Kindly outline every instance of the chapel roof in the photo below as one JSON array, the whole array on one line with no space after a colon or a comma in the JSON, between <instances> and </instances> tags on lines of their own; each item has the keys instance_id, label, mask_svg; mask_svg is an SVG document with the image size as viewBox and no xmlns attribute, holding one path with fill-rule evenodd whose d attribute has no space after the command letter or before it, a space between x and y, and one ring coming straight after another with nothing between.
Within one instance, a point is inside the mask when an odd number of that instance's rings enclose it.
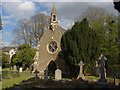
<instances>
[{"instance_id":1,"label":"chapel roof","mask_svg":"<svg viewBox=\"0 0 120 90\"><path fill-rule=\"evenodd\" d=\"M2 50L4 52L8 52L12 49L17 50L17 47L3 47Z\"/></svg>"}]
</instances>

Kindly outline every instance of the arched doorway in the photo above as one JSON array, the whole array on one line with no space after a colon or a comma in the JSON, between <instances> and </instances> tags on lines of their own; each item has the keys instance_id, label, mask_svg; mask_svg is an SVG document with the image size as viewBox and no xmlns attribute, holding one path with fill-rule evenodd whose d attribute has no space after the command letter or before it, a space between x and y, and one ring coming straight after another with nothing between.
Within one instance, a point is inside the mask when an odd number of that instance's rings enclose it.
<instances>
[{"instance_id":1,"label":"arched doorway","mask_svg":"<svg viewBox=\"0 0 120 90\"><path fill-rule=\"evenodd\" d=\"M49 63L48 68L48 76L53 77L55 76L55 71L57 68L56 64L53 60Z\"/></svg>"}]
</instances>

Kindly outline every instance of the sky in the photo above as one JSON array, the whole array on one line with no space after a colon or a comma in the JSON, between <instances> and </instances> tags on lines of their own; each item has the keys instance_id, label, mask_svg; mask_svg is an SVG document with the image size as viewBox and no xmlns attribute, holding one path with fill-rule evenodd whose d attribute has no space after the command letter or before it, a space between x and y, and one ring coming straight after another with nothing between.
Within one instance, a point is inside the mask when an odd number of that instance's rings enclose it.
<instances>
[{"instance_id":1,"label":"sky","mask_svg":"<svg viewBox=\"0 0 120 90\"><path fill-rule=\"evenodd\" d=\"M83 11L87 10L88 7L91 6L102 8L103 8L109 11L109 12L115 14L116 16L118 12L114 9L113 3L112 0L86 0L83 2L82 2L83 0L75 0L78 2L72 1L74 0L69 0L69 3L68 0L61 0L61 2L57 2L56 0L51 0L54 2L48 2L48 0L0 0L2 1L0 9L0 11L2 15L2 25L3 29L4 30L0 31L0 40L2 40L2 42L0 42L1 45L2 43L2 46L12 46L12 43L15 37L14 34L13 30L17 27L17 21L22 20L20 19L28 18L34 15L42 12L47 14L50 15L52 8L53 3L55 3L56 9L57 12L59 25L66 29L70 28L74 23L75 18L79 16Z\"/></svg>"}]
</instances>

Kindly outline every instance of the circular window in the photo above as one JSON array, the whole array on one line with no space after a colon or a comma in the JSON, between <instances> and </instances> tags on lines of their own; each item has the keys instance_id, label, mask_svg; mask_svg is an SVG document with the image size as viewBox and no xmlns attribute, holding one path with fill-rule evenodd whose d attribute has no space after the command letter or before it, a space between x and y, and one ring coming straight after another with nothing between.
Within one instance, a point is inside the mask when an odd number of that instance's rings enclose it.
<instances>
[{"instance_id":1,"label":"circular window","mask_svg":"<svg viewBox=\"0 0 120 90\"><path fill-rule=\"evenodd\" d=\"M53 41L54 42L49 43L48 47L48 51L51 53L55 53L56 52L58 47L57 48L57 43Z\"/></svg>"}]
</instances>

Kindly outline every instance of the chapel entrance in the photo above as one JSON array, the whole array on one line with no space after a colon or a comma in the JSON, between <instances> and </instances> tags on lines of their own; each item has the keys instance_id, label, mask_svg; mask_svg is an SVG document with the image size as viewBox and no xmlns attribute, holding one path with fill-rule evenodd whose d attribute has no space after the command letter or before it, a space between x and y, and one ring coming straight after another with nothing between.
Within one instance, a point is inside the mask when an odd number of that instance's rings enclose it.
<instances>
[{"instance_id":1,"label":"chapel entrance","mask_svg":"<svg viewBox=\"0 0 120 90\"><path fill-rule=\"evenodd\" d=\"M57 68L56 64L53 60L49 63L48 68L48 76L53 77L55 76L55 71Z\"/></svg>"}]
</instances>

